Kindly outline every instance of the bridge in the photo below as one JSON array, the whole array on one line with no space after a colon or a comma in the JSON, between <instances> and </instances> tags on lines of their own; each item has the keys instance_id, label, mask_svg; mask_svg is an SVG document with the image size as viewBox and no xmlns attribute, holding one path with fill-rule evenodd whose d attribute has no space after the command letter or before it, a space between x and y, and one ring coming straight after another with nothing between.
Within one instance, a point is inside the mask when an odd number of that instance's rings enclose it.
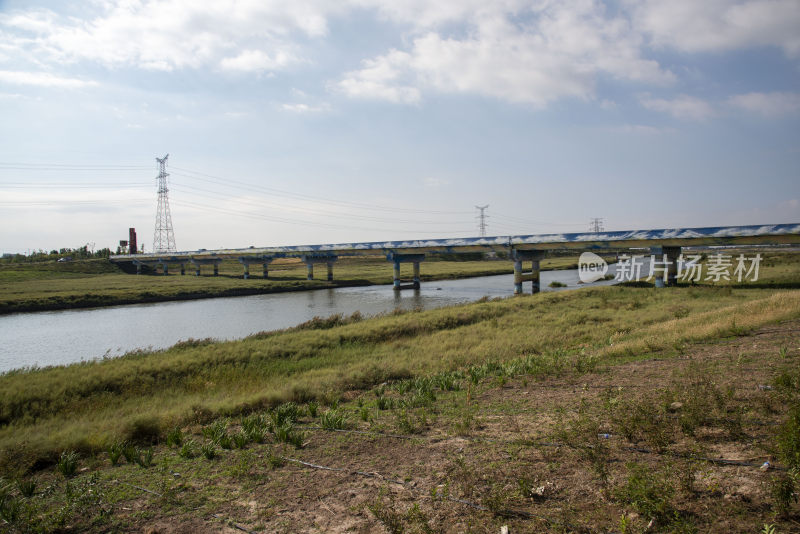
<instances>
[{"instance_id":1,"label":"bridge","mask_svg":"<svg viewBox=\"0 0 800 534\"><path fill-rule=\"evenodd\" d=\"M218 275L218 264L225 259L236 259L243 265L243 278L250 278L249 265L262 265L264 278L268 278L268 265L277 258L300 258L307 266L307 278L312 280L314 264L326 264L328 281L333 281L333 267L339 256L384 255L393 265L395 289L420 288L420 264L428 254L452 254L482 252L504 252L514 263L515 293L522 293L522 282L531 282L533 294L539 291L539 266L548 251L595 251L641 248L649 249L651 254L663 256L667 276L656 277L656 286L673 285L677 282L677 260L684 246L724 246L800 244L800 223L787 224L619 231L592 233L571 233L374 242L369 242L234 249L202 250L181 252L116 255L110 257L111 262L128 262L136 265L139 274L143 265L162 268L164 274L168 274L168 264L180 264L181 274L185 274L185 264L192 264L198 277L204 264L213 266L214 275ZM403 284L399 273L401 263L413 263L413 278L410 284ZM523 273L523 262L530 262L531 270Z\"/></svg>"}]
</instances>

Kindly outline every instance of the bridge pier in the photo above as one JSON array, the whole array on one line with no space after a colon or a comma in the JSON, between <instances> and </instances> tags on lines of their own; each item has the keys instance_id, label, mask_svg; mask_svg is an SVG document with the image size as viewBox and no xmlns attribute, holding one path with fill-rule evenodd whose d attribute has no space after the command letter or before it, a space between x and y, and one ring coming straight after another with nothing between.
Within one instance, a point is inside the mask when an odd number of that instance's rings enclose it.
<instances>
[{"instance_id":1,"label":"bridge pier","mask_svg":"<svg viewBox=\"0 0 800 534\"><path fill-rule=\"evenodd\" d=\"M213 275L218 277L218 267L222 260L221 258L190 258L191 263L195 265L195 276L201 276L201 266L204 265L213 264Z\"/></svg>"},{"instance_id":2,"label":"bridge pier","mask_svg":"<svg viewBox=\"0 0 800 534\"><path fill-rule=\"evenodd\" d=\"M313 280L313 272L314 264L319 263L325 263L327 266L327 281L332 282L333 280L333 264L338 260L338 256L334 255L303 255L301 258L303 262L307 264L307 280Z\"/></svg>"},{"instance_id":3,"label":"bridge pier","mask_svg":"<svg viewBox=\"0 0 800 534\"><path fill-rule=\"evenodd\" d=\"M185 265L184 263L180 263L180 273L182 276L185 275Z\"/></svg>"},{"instance_id":4,"label":"bridge pier","mask_svg":"<svg viewBox=\"0 0 800 534\"><path fill-rule=\"evenodd\" d=\"M404 289L419 289L421 285L420 276L420 264L425 258L425 254L400 254L391 252L387 254L387 261L393 262L393 288L398 291ZM413 279L410 285L403 285L401 280L400 271L401 263L413 263Z\"/></svg>"},{"instance_id":5,"label":"bridge pier","mask_svg":"<svg viewBox=\"0 0 800 534\"><path fill-rule=\"evenodd\" d=\"M266 280L268 277L268 265L272 262L274 258L266 256L256 257L250 257L242 256L237 259L243 266L243 278L248 279L250 275L249 268L250 264L262 264L263 268L263 276Z\"/></svg>"},{"instance_id":6,"label":"bridge pier","mask_svg":"<svg viewBox=\"0 0 800 534\"><path fill-rule=\"evenodd\" d=\"M540 293L540 262L545 256L544 251L534 250L521 250L513 249L511 257L514 262L514 286L515 284L514 294L523 294L523 283L526 281L532 281L532 294ZM531 261L531 271L527 273L523 273L523 261Z\"/></svg>"},{"instance_id":7,"label":"bridge pier","mask_svg":"<svg viewBox=\"0 0 800 534\"><path fill-rule=\"evenodd\" d=\"M650 248L651 256L655 256L655 258L651 257L651 261L655 260L655 264L651 266L655 279L655 287L660 288L667 286L677 286L678 267L677 262L681 252L681 246L654 246ZM666 275L666 285L665 282L665 273Z\"/></svg>"}]
</instances>

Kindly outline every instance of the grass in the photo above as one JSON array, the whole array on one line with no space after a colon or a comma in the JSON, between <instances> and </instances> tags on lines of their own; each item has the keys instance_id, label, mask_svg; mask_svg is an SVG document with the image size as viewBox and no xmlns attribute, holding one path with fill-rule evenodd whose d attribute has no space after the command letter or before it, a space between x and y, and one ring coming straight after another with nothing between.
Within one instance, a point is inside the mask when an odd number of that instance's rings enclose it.
<instances>
[{"instance_id":1,"label":"grass","mask_svg":"<svg viewBox=\"0 0 800 534\"><path fill-rule=\"evenodd\" d=\"M414 451L429 433L466 440L478 434L496 444L501 456L459 460L436 477L446 485L435 492L482 502L499 513L533 499L544 506L559 489L550 487L562 453L587 470L586 484L602 495L609 517L619 518L621 509L652 517L661 531L690 531L686 502L701 495L722 502L714 473L705 473L686 460L659 464L649 479L640 476L645 462L625 456L614 440L668 454L705 454L718 443L751 442L754 428L774 433L772 441L751 455L767 450L784 466L795 468L800 448L800 417L797 412L800 384L794 341L720 362L724 374L710 375L708 368L687 361L678 375L666 377L657 389L601 389L596 399L559 413L548 400L522 408L529 381L564 381L594 373L595 380L619 366L654 358L681 361L691 347L733 342L766 325L800 319L800 291L770 288L688 286L659 290L643 287L607 287L495 300L436 310L395 314L356 322L333 320L284 331L260 334L238 342L182 344L165 351L129 354L118 359L0 375L0 477L28 481L30 474L56 470L64 476L38 478L35 501L51 510L40 517L58 523L50 514L63 507L67 518L81 509L89 517L106 522L110 503L133 499L109 481L118 480L146 488L181 487L169 474L177 471L204 488L203 501L160 505L172 510L214 510L219 472L247 472L229 463L236 454L224 446L261 450L271 469L281 470L289 453L313 462L324 453L333 458L355 442L347 435L308 431L317 419L327 428L353 427L412 436ZM538 452L544 471L528 472L529 453L523 452L535 442L519 424L540 419L553 424L545 439L567 443L567 453ZM791 515L797 494L796 470L782 476L769 473L773 503L768 509ZM725 381L732 377L747 378L747 365L775 371L770 390L748 383L748 399ZM0 482L2 513L19 518L30 512L21 489ZM780 273L793 267L800 279L800 265L793 256L773 264ZM368 473L382 459L379 452L357 459ZM77 470L79 463L107 480L95 482ZM486 401L488 393L500 397L507 393L511 400L495 406ZM395 509L403 525L413 524L405 506ZM773 424L753 427L753 416L780 420ZM576 380L569 397L586 396ZM176 494L193 494L187 485ZM761 273L769 281L770 267Z\"/></svg>"},{"instance_id":2,"label":"grass","mask_svg":"<svg viewBox=\"0 0 800 534\"><path fill-rule=\"evenodd\" d=\"M218 278L205 273L197 278L192 269L187 269L185 276L181 276L175 266L170 266L169 276L150 274L137 275L127 274L117 266L105 260L88 260L65 263L50 262L35 264L0 264L0 313L76 308L159 301L247 295L334 287L393 283L391 265L382 257L354 257L340 259L335 266L333 283L327 282L325 269L316 269L314 281L306 281L306 266L297 259L276 260L270 267L270 279L264 280L256 270L251 271L252 276L247 280L242 279L242 266L236 260L226 260L221 264ZM433 258L422 265L421 280L426 281L510 273L514 270L511 261L437 261ZM542 269L562 269L575 267L575 259L571 257L556 257L542 261ZM412 266L403 264L401 275L410 279Z\"/></svg>"}]
</instances>

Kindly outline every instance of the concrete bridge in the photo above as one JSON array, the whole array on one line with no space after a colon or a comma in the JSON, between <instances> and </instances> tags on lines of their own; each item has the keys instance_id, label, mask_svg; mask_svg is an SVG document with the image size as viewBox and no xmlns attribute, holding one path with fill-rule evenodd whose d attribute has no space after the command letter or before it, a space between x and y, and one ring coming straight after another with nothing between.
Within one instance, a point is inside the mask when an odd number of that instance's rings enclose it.
<instances>
[{"instance_id":1,"label":"concrete bridge","mask_svg":"<svg viewBox=\"0 0 800 534\"><path fill-rule=\"evenodd\" d=\"M646 248L654 255L663 256L666 269L666 285L662 275L656 278L656 286L671 285L677 282L677 260L683 246L719 246L800 244L800 223L788 224L620 231L593 233L571 233L399 241L372 242L234 249L203 250L169 253L154 253L111 256L111 262L129 262L137 265L137 275L141 270L141 266L162 267L164 274L168 274L168 264L179 264L181 274L185 274L185 266L190 263L199 277L202 265L213 265L214 276L218 274L218 265L224 259L236 259L242 264L244 279L250 277L250 265L262 265L264 279L269 277L268 266L274 259L292 257L299 258L308 266L308 279L312 279L314 264L326 264L328 281L333 281L333 267L339 256L382 255L394 266L394 289L420 288L420 264L428 254L486 252L505 252L514 263L515 293L521 293L523 282L531 281L533 294L539 291L539 264L548 251L570 250L579 251L600 251L613 249ZM413 279L405 285L399 276L401 263L413 263ZM523 262L530 262L531 270L523 273Z\"/></svg>"}]
</instances>

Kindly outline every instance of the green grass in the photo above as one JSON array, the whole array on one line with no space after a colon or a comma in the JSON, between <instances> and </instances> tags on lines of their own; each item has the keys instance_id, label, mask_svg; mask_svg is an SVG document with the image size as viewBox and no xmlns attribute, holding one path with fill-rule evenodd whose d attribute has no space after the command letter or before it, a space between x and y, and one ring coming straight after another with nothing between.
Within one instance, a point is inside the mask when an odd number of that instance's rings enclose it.
<instances>
[{"instance_id":1,"label":"green grass","mask_svg":"<svg viewBox=\"0 0 800 534\"><path fill-rule=\"evenodd\" d=\"M739 335L764 324L800 316L800 291L703 286L670 288L606 287L494 300L436 310L400 313L362 321L331 321L309 327L256 335L237 342L181 344L165 351L132 353L113 360L87 362L61 367L12 372L0 376L0 471L18 472L57 461L62 450L74 449L84 454L105 451L110 444L125 440L146 445L164 439L173 427L206 422L220 416L234 417L289 402L272 413L271 427L302 443L284 423L294 422L304 402L309 412L320 402L332 407L344 391L366 388L389 381L414 392L405 408L423 407L436 399L432 389L456 390L515 359L525 357L535 373L549 374L565 366L586 372L598 364L634 359L658 350L679 352L686 342ZM251 441L263 440L266 425L257 422L243 429ZM775 266L781 271L792 269L800 279L800 263L788 256ZM761 274L769 279L768 267Z\"/></svg>"}]
</instances>

